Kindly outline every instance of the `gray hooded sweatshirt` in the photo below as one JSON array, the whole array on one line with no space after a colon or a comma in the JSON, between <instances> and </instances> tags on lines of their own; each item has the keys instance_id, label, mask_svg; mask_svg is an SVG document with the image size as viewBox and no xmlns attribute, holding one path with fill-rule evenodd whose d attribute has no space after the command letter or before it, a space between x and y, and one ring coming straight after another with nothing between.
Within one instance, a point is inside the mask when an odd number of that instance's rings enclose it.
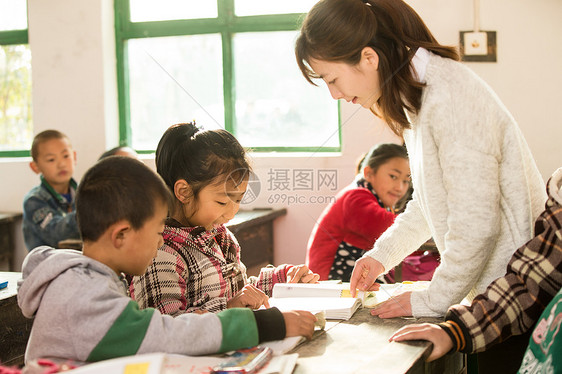
<instances>
[{"instance_id":1,"label":"gray hooded sweatshirt","mask_svg":"<svg viewBox=\"0 0 562 374\"><path fill-rule=\"evenodd\" d=\"M139 310L138 304L127 296L125 283L111 268L76 251L55 249L44 246L35 249L28 254L23 265L23 278L18 285L18 303L24 315L29 318L35 318L26 351L26 361L43 358L59 361L72 361L79 364L135 354L159 352L193 355L213 354L257 345L261 341L281 339L285 337L285 326L283 316L276 308L258 311L242 308L229 309L217 314L187 314L174 318L151 308Z\"/></svg>"}]
</instances>

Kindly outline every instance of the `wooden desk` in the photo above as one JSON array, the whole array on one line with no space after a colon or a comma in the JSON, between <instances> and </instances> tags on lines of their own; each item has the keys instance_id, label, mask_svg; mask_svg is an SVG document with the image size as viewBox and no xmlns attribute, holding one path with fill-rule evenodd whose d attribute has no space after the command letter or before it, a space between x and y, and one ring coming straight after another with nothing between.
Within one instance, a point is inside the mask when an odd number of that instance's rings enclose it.
<instances>
[{"instance_id":1,"label":"wooden desk","mask_svg":"<svg viewBox=\"0 0 562 374\"><path fill-rule=\"evenodd\" d=\"M286 214L286 208L276 210L268 209L244 210L240 210L230 222L226 226L230 229L237 239L241 247L241 260L247 268L248 275L258 275L261 268L269 264L273 264L274 259L273 255L273 221L278 217Z\"/></svg>"},{"instance_id":2,"label":"wooden desk","mask_svg":"<svg viewBox=\"0 0 562 374\"><path fill-rule=\"evenodd\" d=\"M8 213L4 212L0 214L0 262L9 261L9 271L15 271L15 266L14 262L15 258L15 224L22 219L22 213Z\"/></svg>"},{"instance_id":3,"label":"wooden desk","mask_svg":"<svg viewBox=\"0 0 562 374\"><path fill-rule=\"evenodd\" d=\"M370 315L369 309L359 309L349 321L333 322L328 322L325 331L316 331L312 340L297 346L294 351L299 354L294 374L329 373L339 374L356 373L412 374L417 373L452 373L456 374L464 372L464 355L460 354L448 355L430 363L426 363L425 359L429 355L431 343L424 341L419 341L404 343L388 342L388 338L401 327L411 323L436 322L441 321L433 318L411 319L398 318L388 319L381 319Z\"/></svg>"},{"instance_id":4,"label":"wooden desk","mask_svg":"<svg viewBox=\"0 0 562 374\"><path fill-rule=\"evenodd\" d=\"M0 272L0 280L8 280L8 287L4 289L0 290L0 362L4 365L8 366L17 365L23 365L25 350L31 329L33 320L25 318L22 314L17 302L17 280L21 278L21 273L17 272Z\"/></svg>"}]
</instances>

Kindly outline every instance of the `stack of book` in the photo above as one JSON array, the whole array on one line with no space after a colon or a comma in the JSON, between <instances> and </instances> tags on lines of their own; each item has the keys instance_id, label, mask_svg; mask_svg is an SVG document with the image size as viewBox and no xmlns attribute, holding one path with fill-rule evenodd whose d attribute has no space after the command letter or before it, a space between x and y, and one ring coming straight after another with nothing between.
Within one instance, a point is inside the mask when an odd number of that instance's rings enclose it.
<instances>
[{"instance_id":1,"label":"stack of book","mask_svg":"<svg viewBox=\"0 0 562 374\"><path fill-rule=\"evenodd\" d=\"M272 296L269 300L269 304L278 308L282 311L297 310L306 310L315 313L324 311L326 319L348 320L362 305L362 294L353 299L349 291L349 284L320 283L318 284L293 283L278 283L274 285Z\"/></svg>"},{"instance_id":2,"label":"stack of book","mask_svg":"<svg viewBox=\"0 0 562 374\"><path fill-rule=\"evenodd\" d=\"M349 283L320 282L316 284L296 283L278 283L274 285L272 296L269 300L269 305L278 307L281 311L296 310L306 310L314 313L318 312L325 311L327 319L348 320L361 307L373 308L383 302L388 300L398 293L423 289L428 287L429 282L407 282L392 284L381 284L380 289L376 291L366 291L368 292L357 291L355 298L351 297L350 287Z\"/></svg>"}]
</instances>

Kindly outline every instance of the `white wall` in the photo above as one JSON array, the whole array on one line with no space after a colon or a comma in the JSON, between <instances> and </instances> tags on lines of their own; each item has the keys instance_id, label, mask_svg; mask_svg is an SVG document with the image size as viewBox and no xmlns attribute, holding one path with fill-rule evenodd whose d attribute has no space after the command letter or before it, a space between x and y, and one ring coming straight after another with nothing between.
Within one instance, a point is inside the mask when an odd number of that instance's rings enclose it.
<instances>
[{"instance_id":1,"label":"white wall","mask_svg":"<svg viewBox=\"0 0 562 374\"><path fill-rule=\"evenodd\" d=\"M117 144L117 114L112 0L29 0L29 35L32 57L34 123L36 132L49 128L58 128L69 136L78 152L77 180L97 158L101 152ZM562 166L562 150L558 140L562 134L557 108L561 99L558 88L562 86L562 23L558 21L562 11L562 2L558 0L481 0L481 29L497 31L498 63L473 63L467 64L491 85L518 121L534 155L545 181L557 167ZM261 181L261 195L247 208L271 206L267 201L276 193L318 199L334 193L324 189L308 191L273 191L268 184L268 171L279 169L335 169L337 173L337 186L339 190L351 181L356 158L376 142L397 140L370 113L356 106L342 103L343 151L336 155L257 155L253 157L255 170ZM326 204L315 203L297 204L287 206L288 214L275 222L275 263L304 261L306 242L316 219ZM468 0L408 0L413 8L417 10L440 42L447 44L458 44L458 31L472 28L472 2ZM0 211L21 211L22 196L38 182L28 166L29 159L0 159ZM26 253L18 227L18 267Z\"/></svg>"}]
</instances>

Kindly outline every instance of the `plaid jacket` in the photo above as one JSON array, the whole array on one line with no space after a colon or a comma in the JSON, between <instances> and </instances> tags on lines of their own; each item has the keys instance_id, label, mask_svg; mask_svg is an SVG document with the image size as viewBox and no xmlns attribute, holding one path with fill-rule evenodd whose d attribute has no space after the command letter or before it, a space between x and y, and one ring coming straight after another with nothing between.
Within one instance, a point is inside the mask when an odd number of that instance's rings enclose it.
<instances>
[{"instance_id":1,"label":"plaid jacket","mask_svg":"<svg viewBox=\"0 0 562 374\"><path fill-rule=\"evenodd\" d=\"M506 275L492 282L484 293L477 296L469 307L458 305L453 306L448 310L445 323L441 324L453 341L456 349L466 353L483 351L493 345L501 342L513 335L523 334L534 326L545 308L562 287L562 193L560 189L562 185L562 167L553 174L547 185L548 199L542 212L535 222L535 237L517 250L509 262Z\"/></svg>"},{"instance_id":2,"label":"plaid jacket","mask_svg":"<svg viewBox=\"0 0 562 374\"><path fill-rule=\"evenodd\" d=\"M144 275L134 277L129 288L131 297L136 300L141 308L154 307L163 313L174 316L198 310L216 312L226 309L228 300L250 282L270 296L275 283L286 282L286 275L289 265L263 268L258 277L247 277L245 265L240 261L240 247L235 237L226 227L222 226L208 231L201 227L180 227L175 220L168 220L163 233L164 243L153 262Z\"/></svg>"}]
</instances>

